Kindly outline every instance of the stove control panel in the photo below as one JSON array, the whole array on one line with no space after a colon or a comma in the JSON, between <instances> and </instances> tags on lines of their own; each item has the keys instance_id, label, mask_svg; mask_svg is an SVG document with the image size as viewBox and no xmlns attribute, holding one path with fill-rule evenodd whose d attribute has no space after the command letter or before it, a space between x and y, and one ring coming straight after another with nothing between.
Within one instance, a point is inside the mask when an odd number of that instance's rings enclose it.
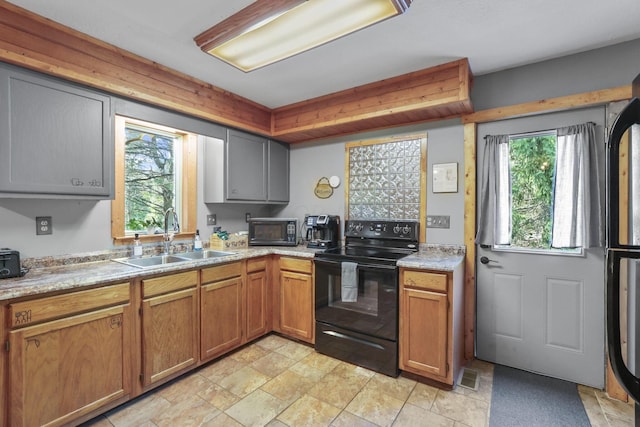
<instances>
[{"instance_id":1,"label":"stove control panel","mask_svg":"<svg viewBox=\"0 0 640 427\"><path fill-rule=\"evenodd\" d=\"M416 221L383 221L361 220L347 220L345 223L345 237L377 238L386 239L395 239L418 240L419 236L419 223Z\"/></svg>"}]
</instances>

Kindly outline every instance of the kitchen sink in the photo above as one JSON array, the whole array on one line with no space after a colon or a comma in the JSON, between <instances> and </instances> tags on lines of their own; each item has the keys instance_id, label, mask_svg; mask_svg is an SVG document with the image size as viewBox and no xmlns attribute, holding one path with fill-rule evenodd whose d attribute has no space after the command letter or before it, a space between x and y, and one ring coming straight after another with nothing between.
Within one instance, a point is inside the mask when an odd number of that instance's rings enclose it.
<instances>
[{"instance_id":1,"label":"kitchen sink","mask_svg":"<svg viewBox=\"0 0 640 427\"><path fill-rule=\"evenodd\" d=\"M202 251L196 251L177 254L174 256L186 259L193 260L212 258L222 257L232 255L236 253L230 252L211 250L204 250Z\"/></svg>"},{"instance_id":2,"label":"kitchen sink","mask_svg":"<svg viewBox=\"0 0 640 427\"><path fill-rule=\"evenodd\" d=\"M160 255L156 256L147 257L139 258L124 258L114 259L113 261L119 262L128 265L141 268L158 266L161 265L187 261L187 259L171 255Z\"/></svg>"},{"instance_id":3,"label":"kitchen sink","mask_svg":"<svg viewBox=\"0 0 640 427\"><path fill-rule=\"evenodd\" d=\"M186 262L194 260L223 257L236 254L232 252L228 252L212 250L207 250L203 251L199 251L189 252L172 255L160 255L148 257L136 258L123 258L113 259L113 261L140 268L146 268L175 263Z\"/></svg>"}]
</instances>

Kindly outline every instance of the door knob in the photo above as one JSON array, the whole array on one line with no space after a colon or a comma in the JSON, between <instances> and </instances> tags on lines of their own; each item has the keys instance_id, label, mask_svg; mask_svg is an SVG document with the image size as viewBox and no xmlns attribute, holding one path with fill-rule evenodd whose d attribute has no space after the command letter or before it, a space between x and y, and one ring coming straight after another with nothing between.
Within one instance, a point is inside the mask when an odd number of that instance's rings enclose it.
<instances>
[{"instance_id":1,"label":"door knob","mask_svg":"<svg viewBox=\"0 0 640 427\"><path fill-rule=\"evenodd\" d=\"M487 258L489 257L483 256L480 258L480 262L485 265L491 262L496 263L498 262L495 260L494 260Z\"/></svg>"}]
</instances>

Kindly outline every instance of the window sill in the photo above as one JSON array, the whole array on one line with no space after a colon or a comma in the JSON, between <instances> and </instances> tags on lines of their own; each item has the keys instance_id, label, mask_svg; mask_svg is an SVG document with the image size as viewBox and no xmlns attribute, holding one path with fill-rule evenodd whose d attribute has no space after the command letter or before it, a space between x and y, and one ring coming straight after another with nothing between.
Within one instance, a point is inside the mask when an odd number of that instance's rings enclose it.
<instances>
[{"instance_id":1,"label":"window sill","mask_svg":"<svg viewBox=\"0 0 640 427\"><path fill-rule=\"evenodd\" d=\"M139 238L142 244L158 242L163 242L163 234L161 233L159 234L148 235L146 234L140 234ZM132 235L130 236L119 236L113 237L114 245L132 245L134 240L134 236ZM195 236L195 231L187 231L185 232L181 232L174 235L174 241L185 240L192 240Z\"/></svg>"}]
</instances>

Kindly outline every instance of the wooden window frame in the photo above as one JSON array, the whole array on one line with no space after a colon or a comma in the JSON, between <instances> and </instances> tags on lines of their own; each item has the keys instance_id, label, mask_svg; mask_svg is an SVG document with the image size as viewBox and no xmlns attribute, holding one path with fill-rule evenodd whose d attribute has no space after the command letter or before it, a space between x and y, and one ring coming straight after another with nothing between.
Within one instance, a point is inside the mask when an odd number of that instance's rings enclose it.
<instances>
[{"instance_id":1,"label":"wooden window frame","mask_svg":"<svg viewBox=\"0 0 640 427\"><path fill-rule=\"evenodd\" d=\"M125 215L124 202L125 184L124 180L125 172L125 136L124 131L126 122L155 128L169 132L183 134L183 139L181 171L182 175L182 203L178 213L181 226L180 232L174 237L179 240L193 238L196 229L197 213L197 135L153 123L121 116L115 116L115 162L114 166L115 180L115 196L111 204L111 233L115 245L127 245L133 243L134 237L125 235ZM161 242L163 238L162 234L151 235L139 234L142 243Z\"/></svg>"}]
</instances>

